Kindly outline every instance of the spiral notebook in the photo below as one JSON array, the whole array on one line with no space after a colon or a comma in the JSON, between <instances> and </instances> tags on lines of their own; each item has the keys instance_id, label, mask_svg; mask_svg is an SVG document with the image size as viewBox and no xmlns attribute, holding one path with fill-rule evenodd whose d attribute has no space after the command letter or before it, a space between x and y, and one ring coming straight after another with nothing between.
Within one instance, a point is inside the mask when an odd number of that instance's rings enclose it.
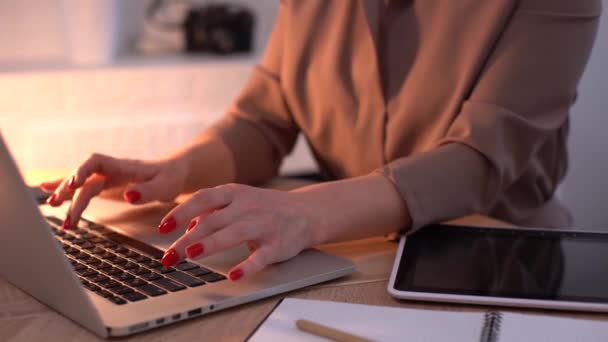
<instances>
[{"instance_id":1,"label":"spiral notebook","mask_svg":"<svg viewBox=\"0 0 608 342\"><path fill-rule=\"evenodd\" d=\"M288 298L281 301L250 337L250 342L269 341L328 341L298 330L294 324L297 319L306 319L376 341L419 341L492 342L533 341L537 342L550 341L608 341L608 316L604 321L600 315L597 320L589 320L504 312L461 312L385 307L312 300Z\"/></svg>"}]
</instances>

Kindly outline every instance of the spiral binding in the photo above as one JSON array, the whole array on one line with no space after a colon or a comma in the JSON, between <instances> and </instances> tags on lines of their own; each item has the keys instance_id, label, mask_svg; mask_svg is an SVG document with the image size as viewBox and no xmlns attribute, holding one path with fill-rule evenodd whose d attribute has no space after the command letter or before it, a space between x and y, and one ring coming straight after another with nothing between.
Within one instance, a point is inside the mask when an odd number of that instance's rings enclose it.
<instances>
[{"instance_id":1,"label":"spiral binding","mask_svg":"<svg viewBox=\"0 0 608 342\"><path fill-rule=\"evenodd\" d=\"M499 337L500 328L502 319L502 315L500 312L492 311L487 311L484 318L484 323L482 329L480 338L480 342L497 342Z\"/></svg>"}]
</instances>

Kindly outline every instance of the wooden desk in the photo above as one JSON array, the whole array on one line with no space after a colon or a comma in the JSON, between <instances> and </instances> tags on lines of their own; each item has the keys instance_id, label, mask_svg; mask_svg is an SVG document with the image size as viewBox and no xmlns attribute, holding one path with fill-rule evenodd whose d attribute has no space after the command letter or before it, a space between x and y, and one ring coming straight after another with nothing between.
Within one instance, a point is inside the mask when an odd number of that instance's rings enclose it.
<instances>
[{"instance_id":1,"label":"wooden desk","mask_svg":"<svg viewBox=\"0 0 608 342\"><path fill-rule=\"evenodd\" d=\"M321 284L248 304L133 336L129 340L140 341L191 341L203 338L210 341L243 341L266 316L281 297L292 297L388 306L467 311L484 311L482 307L455 305L445 305L400 301L394 299L388 295L386 288L397 245L381 237L357 241L323 246L319 249L353 260L358 269L352 276ZM80 326L57 313L10 284L4 279L0 277L0 341L36 341L40 340L83 341L101 340ZM506 224L481 216L470 216L453 222L474 225L504 225ZM40 173L27 177L33 185L41 180ZM598 315L574 313L567 315L591 317L598 319ZM547 312L554 315L558 313Z\"/></svg>"}]
</instances>

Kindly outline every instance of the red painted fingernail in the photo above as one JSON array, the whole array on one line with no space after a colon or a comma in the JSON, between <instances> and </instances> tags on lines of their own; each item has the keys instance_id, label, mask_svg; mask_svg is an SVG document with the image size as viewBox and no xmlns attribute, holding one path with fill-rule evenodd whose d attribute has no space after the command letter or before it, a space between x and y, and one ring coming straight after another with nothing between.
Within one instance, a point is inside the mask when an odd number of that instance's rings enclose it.
<instances>
[{"instance_id":1,"label":"red painted fingernail","mask_svg":"<svg viewBox=\"0 0 608 342\"><path fill-rule=\"evenodd\" d=\"M174 218L170 217L165 220L159 225L158 230L160 234L166 234L172 231L176 228L176 222Z\"/></svg>"},{"instance_id":2,"label":"red painted fingernail","mask_svg":"<svg viewBox=\"0 0 608 342\"><path fill-rule=\"evenodd\" d=\"M243 273L242 269L239 268L234 270L229 273L229 279L232 281L236 281L240 279L243 275Z\"/></svg>"},{"instance_id":3,"label":"red painted fingernail","mask_svg":"<svg viewBox=\"0 0 608 342\"><path fill-rule=\"evenodd\" d=\"M44 182L39 185L39 187L43 190L49 190L50 186L50 184L46 182Z\"/></svg>"},{"instance_id":4,"label":"red painted fingernail","mask_svg":"<svg viewBox=\"0 0 608 342\"><path fill-rule=\"evenodd\" d=\"M133 190L129 190L131 191L127 191L124 195L125 199L130 203L134 203L140 200L141 199L141 195L140 192Z\"/></svg>"},{"instance_id":5,"label":"red painted fingernail","mask_svg":"<svg viewBox=\"0 0 608 342\"><path fill-rule=\"evenodd\" d=\"M56 205L55 201L57 196L56 194L52 194L48 199L47 197L46 203L52 206L56 206Z\"/></svg>"},{"instance_id":6,"label":"red painted fingernail","mask_svg":"<svg viewBox=\"0 0 608 342\"><path fill-rule=\"evenodd\" d=\"M204 249L204 246L200 243L196 243L191 245L186 248L186 253L189 258L194 258L198 256L203 253Z\"/></svg>"},{"instance_id":7,"label":"red painted fingernail","mask_svg":"<svg viewBox=\"0 0 608 342\"><path fill-rule=\"evenodd\" d=\"M75 189L75 183L76 179L75 176L73 176L69 179L68 184L68 189L73 190Z\"/></svg>"},{"instance_id":8,"label":"red painted fingernail","mask_svg":"<svg viewBox=\"0 0 608 342\"><path fill-rule=\"evenodd\" d=\"M187 228L187 232L188 232L193 229L196 225L197 224L197 220L192 220L189 224Z\"/></svg>"},{"instance_id":9,"label":"red painted fingernail","mask_svg":"<svg viewBox=\"0 0 608 342\"><path fill-rule=\"evenodd\" d=\"M71 219L69 214L68 214L65 219L62 225L62 229L64 229L66 230L70 228L71 222L70 223Z\"/></svg>"},{"instance_id":10,"label":"red painted fingernail","mask_svg":"<svg viewBox=\"0 0 608 342\"><path fill-rule=\"evenodd\" d=\"M164 267L170 267L176 264L179 258L179 256L175 250L173 249L169 249L164 255L162 258L161 262Z\"/></svg>"}]
</instances>

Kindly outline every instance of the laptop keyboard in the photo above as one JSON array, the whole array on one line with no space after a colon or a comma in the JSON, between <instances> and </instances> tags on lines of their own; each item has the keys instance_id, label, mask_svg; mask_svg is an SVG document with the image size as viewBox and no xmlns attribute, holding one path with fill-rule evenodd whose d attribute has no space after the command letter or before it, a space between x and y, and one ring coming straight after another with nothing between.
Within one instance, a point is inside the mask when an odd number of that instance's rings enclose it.
<instances>
[{"instance_id":1,"label":"laptop keyboard","mask_svg":"<svg viewBox=\"0 0 608 342\"><path fill-rule=\"evenodd\" d=\"M77 229L64 230L60 228L63 221L56 217L48 216L47 219L57 240L61 243L63 249L84 287L89 290L117 305L121 305L184 290L214 282L225 280L224 276L207 269L186 261L182 261L173 267L165 268L160 262L163 252L139 241L112 231L100 225L82 218Z\"/></svg>"}]
</instances>

